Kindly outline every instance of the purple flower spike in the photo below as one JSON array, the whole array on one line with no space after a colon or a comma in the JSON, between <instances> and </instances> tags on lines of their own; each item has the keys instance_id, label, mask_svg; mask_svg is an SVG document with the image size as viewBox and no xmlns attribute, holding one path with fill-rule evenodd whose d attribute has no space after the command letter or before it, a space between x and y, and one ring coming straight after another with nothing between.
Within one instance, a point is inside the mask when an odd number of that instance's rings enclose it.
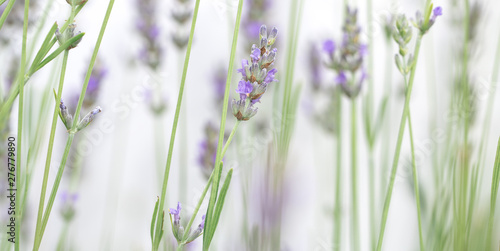
<instances>
[{"instance_id":1,"label":"purple flower spike","mask_svg":"<svg viewBox=\"0 0 500 251\"><path fill-rule=\"evenodd\" d=\"M323 50L329 54L333 54L335 50L335 44L333 40L326 40L323 44Z\"/></svg>"}]
</instances>

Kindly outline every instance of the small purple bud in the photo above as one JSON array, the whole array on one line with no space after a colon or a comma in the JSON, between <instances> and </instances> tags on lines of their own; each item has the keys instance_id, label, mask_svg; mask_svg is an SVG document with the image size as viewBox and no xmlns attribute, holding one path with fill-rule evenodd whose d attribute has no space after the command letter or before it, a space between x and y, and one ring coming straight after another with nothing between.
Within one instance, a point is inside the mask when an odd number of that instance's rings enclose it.
<instances>
[{"instance_id":1,"label":"small purple bud","mask_svg":"<svg viewBox=\"0 0 500 251\"><path fill-rule=\"evenodd\" d=\"M436 16L441 16L442 14L442 7L439 6L433 9L433 16L438 17Z\"/></svg>"},{"instance_id":2,"label":"small purple bud","mask_svg":"<svg viewBox=\"0 0 500 251\"><path fill-rule=\"evenodd\" d=\"M346 84L347 80L345 73L342 70L336 78L335 77L335 82L339 84Z\"/></svg>"},{"instance_id":3,"label":"small purple bud","mask_svg":"<svg viewBox=\"0 0 500 251\"><path fill-rule=\"evenodd\" d=\"M323 50L329 54L333 54L335 50L335 44L333 40L326 40L323 44Z\"/></svg>"}]
</instances>

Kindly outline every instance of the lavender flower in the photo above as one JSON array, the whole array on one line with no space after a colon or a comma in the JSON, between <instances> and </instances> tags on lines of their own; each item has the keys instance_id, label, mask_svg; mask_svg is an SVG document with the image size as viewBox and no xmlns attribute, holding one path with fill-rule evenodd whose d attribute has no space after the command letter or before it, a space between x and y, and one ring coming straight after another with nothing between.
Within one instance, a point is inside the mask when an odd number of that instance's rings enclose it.
<instances>
[{"instance_id":1,"label":"lavender flower","mask_svg":"<svg viewBox=\"0 0 500 251\"><path fill-rule=\"evenodd\" d=\"M71 5L80 5L84 4L89 0L66 0L67 3Z\"/></svg>"},{"instance_id":2,"label":"lavender flower","mask_svg":"<svg viewBox=\"0 0 500 251\"><path fill-rule=\"evenodd\" d=\"M443 14L442 7L437 6L439 7L435 7L432 11L432 16L427 16L428 19L425 19L422 15L420 11L417 11L415 16L415 20L412 20L414 26L419 29L422 34L424 34L432 27L435 22L437 17L442 15ZM428 14L431 15L431 13Z\"/></svg>"},{"instance_id":3,"label":"lavender flower","mask_svg":"<svg viewBox=\"0 0 500 251\"><path fill-rule=\"evenodd\" d=\"M274 27L268 35L266 26L262 25L259 31L260 42L258 47L255 43L252 47L250 57L252 61L242 60L242 68L237 71L242 74L242 79L239 83L236 91L240 96L240 100L233 100L232 103L233 115L239 120L247 121L257 113L257 109L252 106L258 102L267 89L267 86L273 82L276 82L275 75L277 72L276 68L270 69L270 68L274 63L277 51L277 49L272 47L276 39L278 30Z\"/></svg>"},{"instance_id":4,"label":"lavender flower","mask_svg":"<svg viewBox=\"0 0 500 251\"><path fill-rule=\"evenodd\" d=\"M180 215L181 211L181 203L179 202L178 201L177 208L170 208L169 211L170 218L172 226L172 228L174 236L178 242L181 242L184 234L184 228L181 224L180 219L181 219ZM191 233L190 229L187 230L189 235L188 239L187 239L186 243L189 243L193 241L200 236L203 232L203 230L205 222L205 215L202 216L202 221L198 226L196 230L192 233ZM172 220L172 215L174 218L173 222Z\"/></svg>"},{"instance_id":5,"label":"lavender flower","mask_svg":"<svg viewBox=\"0 0 500 251\"><path fill-rule=\"evenodd\" d=\"M88 84L83 105L84 108L89 108L93 106L94 106L97 101L102 84L102 83L104 79L108 73L108 69L100 62L102 61L97 60L95 65L92 71Z\"/></svg>"},{"instance_id":6,"label":"lavender flower","mask_svg":"<svg viewBox=\"0 0 500 251\"><path fill-rule=\"evenodd\" d=\"M204 227L206 215L203 215L202 218L201 222L198 226L193 233L191 233L186 242L187 243L189 243L193 241L197 238L202 235Z\"/></svg>"},{"instance_id":7,"label":"lavender flower","mask_svg":"<svg viewBox=\"0 0 500 251\"><path fill-rule=\"evenodd\" d=\"M71 128L73 119L71 114L69 114L68 110L63 100L61 98L59 108L60 106L60 115L61 119L65 126L67 130L70 130Z\"/></svg>"},{"instance_id":8,"label":"lavender flower","mask_svg":"<svg viewBox=\"0 0 500 251\"><path fill-rule=\"evenodd\" d=\"M216 154L218 142L218 128L211 123L207 123L205 126L205 136L204 140L200 144L200 150L198 158L199 164L202 168L202 172L206 179L209 178L214 168L216 158Z\"/></svg>"},{"instance_id":9,"label":"lavender flower","mask_svg":"<svg viewBox=\"0 0 500 251\"><path fill-rule=\"evenodd\" d=\"M328 66L337 72L336 83L340 85L343 92L350 98L354 98L358 96L362 88L363 83L367 76L363 66L363 60L367 53L367 45L360 43L360 36L361 28L357 23L357 9L352 9L348 7L346 9L346 19L344 20L342 41L338 49L334 40L326 40L323 44L323 50L327 53L329 62L326 62Z\"/></svg>"},{"instance_id":10,"label":"lavender flower","mask_svg":"<svg viewBox=\"0 0 500 251\"><path fill-rule=\"evenodd\" d=\"M68 41L68 40L81 33L82 32L79 32L75 34L74 31L76 27L76 25L74 22L72 25L71 23L63 33L60 33L59 28L56 29L55 34L59 44L61 45ZM81 42L82 38L80 38L71 44L66 50L69 50L74 48Z\"/></svg>"},{"instance_id":11,"label":"lavender flower","mask_svg":"<svg viewBox=\"0 0 500 251\"><path fill-rule=\"evenodd\" d=\"M322 80L321 63L320 51L319 50L317 46L314 43L310 45L309 60L309 70L311 82L313 87L314 91L318 91L320 89Z\"/></svg>"},{"instance_id":12,"label":"lavender flower","mask_svg":"<svg viewBox=\"0 0 500 251\"><path fill-rule=\"evenodd\" d=\"M223 102L225 92L225 88L227 75L227 69L223 68L220 68L216 73L213 79L214 88L215 92L215 102L218 106L221 102Z\"/></svg>"},{"instance_id":13,"label":"lavender flower","mask_svg":"<svg viewBox=\"0 0 500 251\"><path fill-rule=\"evenodd\" d=\"M61 98L59 109L60 107L60 117L62 121L66 127L68 131L69 133L72 127L73 119L73 118L71 114L69 114L67 106L65 104ZM98 106L91 111L82 119L79 122L74 133L79 131L83 129L89 125L93 120L97 114L101 112L103 110Z\"/></svg>"},{"instance_id":14,"label":"lavender flower","mask_svg":"<svg viewBox=\"0 0 500 251\"><path fill-rule=\"evenodd\" d=\"M137 0L136 4L138 12L139 18L136 23L136 27L139 33L145 42L144 46L141 50L139 54L139 59L144 63L154 70L161 64L161 60L163 55L163 50L159 42L160 30L157 24L156 15L157 3L159 3L155 0Z\"/></svg>"},{"instance_id":15,"label":"lavender flower","mask_svg":"<svg viewBox=\"0 0 500 251\"><path fill-rule=\"evenodd\" d=\"M190 6L190 0L177 0L175 8L172 9L171 15L173 19L177 26L174 32L172 32L171 36L175 46L180 50L184 49L187 45L189 40L189 30L187 26L188 22L191 18L192 14L192 10Z\"/></svg>"},{"instance_id":16,"label":"lavender flower","mask_svg":"<svg viewBox=\"0 0 500 251\"><path fill-rule=\"evenodd\" d=\"M413 57L410 53L407 60L405 60L406 56L408 52L408 45L412 38L412 30L408 23L405 15L399 15L396 20L395 29L394 28L393 38L399 46L399 55L396 53L395 58L396 65L398 69L402 75L407 75L410 71L413 65Z\"/></svg>"},{"instance_id":17,"label":"lavender flower","mask_svg":"<svg viewBox=\"0 0 500 251\"><path fill-rule=\"evenodd\" d=\"M78 201L79 195L76 193L70 193L66 191L63 191L60 196L62 206L61 209L61 214L64 220L68 222L72 220L75 214L75 206L77 199Z\"/></svg>"}]
</instances>

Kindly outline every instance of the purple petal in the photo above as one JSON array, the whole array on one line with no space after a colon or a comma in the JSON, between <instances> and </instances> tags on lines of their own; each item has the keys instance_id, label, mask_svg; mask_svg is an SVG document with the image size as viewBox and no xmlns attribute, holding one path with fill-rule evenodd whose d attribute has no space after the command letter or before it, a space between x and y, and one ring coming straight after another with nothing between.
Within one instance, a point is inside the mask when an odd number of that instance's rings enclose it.
<instances>
[{"instance_id":1,"label":"purple petal","mask_svg":"<svg viewBox=\"0 0 500 251\"><path fill-rule=\"evenodd\" d=\"M326 40L323 44L323 50L329 54L333 54L335 50L335 44L333 40Z\"/></svg>"}]
</instances>

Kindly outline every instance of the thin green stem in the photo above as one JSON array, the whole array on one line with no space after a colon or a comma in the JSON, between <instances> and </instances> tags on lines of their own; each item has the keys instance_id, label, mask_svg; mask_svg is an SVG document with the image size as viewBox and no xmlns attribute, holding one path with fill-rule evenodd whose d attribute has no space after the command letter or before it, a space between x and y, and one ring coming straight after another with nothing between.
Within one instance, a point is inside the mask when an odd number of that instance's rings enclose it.
<instances>
[{"instance_id":1,"label":"thin green stem","mask_svg":"<svg viewBox=\"0 0 500 251\"><path fill-rule=\"evenodd\" d=\"M64 223L63 229L60 234L59 240L57 246L57 251L63 251L65 250L64 245L65 247L65 243L67 236L67 235L69 228L69 223L70 222L66 221Z\"/></svg>"},{"instance_id":2,"label":"thin green stem","mask_svg":"<svg viewBox=\"0 0 500 251\"><path fill-rule=\"evenodd\" d=\"M50 214L52 208L54 203L58 188L60 184L65 167L65 166L69 153L75 134L70 132L67 140L65 149L61 163L57 173L47 205L47 207L43 216L42 222L40 228L39 233L38 233L34 243L33 251L39 250L42 239Z\"/></svg>"},{"instance_id":3,"label":"thin green stem","mask_svg":"<svg viewBox=\"0 0 500 251\"><path fill-rule=\"evenodd\" d=\"M356 106L356 99L353 98L351 102L351 171L352 203L352 216L353 248L355 251L359 250L359 221L358 202L357 179L357 135Z\"/></svg>"},{"instance_id":4,"label":"thin green stem","mask_svg":"<svg viewBox=\"0 0 500 251\"><path fill-rule=\"evenodd\" d=\"M65 166L69 153L75 134L79 116L87 88L90 78L104 34L115 0L110 0L104 19L102 23L98 38L96 42L89 66L85 77L84 84L81 91L78 104L76 110L72 127L69 132L69 134L63 156L61 162L52 190L42 221L41 231L39 232L39 236L38 241L35 241L33 249L35 251L39 249L42 240L43 234L49 218L51 211L64 170Z\"/></svg>"},{"instance_id":5,"label":"thin green stem","mask_svg":"<svg viewBox=\"0 0 500 251\"><path fill-rule=\"evenodd\" d=\"M180 117L180 122L181 126L180 135L179 162L180 166L179 175L179 201L184 202L186 201L189 187L188 184L188 155L187 157L189 147L188 146L188 127L187 100L184 100L185 105L181 107L182 114ZM182 60L181 56L180 58L181 51L179 50L178 56L180 62ZM181 62L180 63L177 65L181 65Z\"/></svg>"},{"instance_id":6,"label":"thin green stem","mask_svg":"<svg viewBox=\"0 0 500 251\"><path fill-rule=\"evenodd\" d=\"M459 214L459 225L458 232L459 236L456 240L460 243L458 247L454 247L458 250L464 250L467 248L468 238L466 222L467 220L467 198L469 174L469 148L468 144L469 132L469 124L471 112L470 109L470 95L468 79L468 72L469 28L469 0L464 1L465 6L464 27L464 43L462 63L463 65L461 80L462 93L463 97L463 111L465 116L463 116L464 129L463 134L463 148L461 151L461 164L460 173L461 179L460 184L460 204L458 212Z\"/></svg>"},{"instance_id":7,"label":"thin green stem","mask_svg":"<svg viewBox=\"0 0 500 251\"><path fill-rule=\"evenodd\" d=\"M17 138L18 142L17 149L17 161L16 178L17 176L16 188L21 187L23 185L18 183L21 178L22 160L22 136L23 132L24 92L24 86L21 84L24 78L22 77L25 75L27 52L26 48L27 40L27 35L29 12L29 0L25 0L23 31L22 42L22 50L20 70L18 81L19 81L19 100L18 123L18 127ZM16 239L15 244L15 250L19 251L20 245L20 230L21 226L22 212L15 219L15 225L17 226L15 229L15 235ZM18 196L15 197L15 204L19 206L19 200L21 199L21 195L19 192L23 189L19 189ZM23 192L27 195L27 190Z\"/></svg>"},{"instance_id":8,"label":"thin green stem","mask_svg":"<svg viewBox=\"0 0 500 251\"><path fill-rule=\"evenodd\" d=\"M377 251L380 251L382 248L383 240L384 236L385 228L387 221L388 212L392 196L394 185L396 175L397 171L403 137L406 124L406 120L409 112L409 105L416 69L423 34L419 33L416 41L414 53L413 53L415 61L410 73L410 77L407 90L403 112L401 118L394 158L392 166L390 179L388 188L385 200L383 209L378 242L377 247Z\"/></svg>"},{"instance_id":9,"label":"thin green stem","mask_svg":"<svg viewBox=\"0 0 500 251\"><path fill-rule=\"evenodd\" d=\"M239 31L242 12L243 2L242 0L239 0L237 14L234 27L233 38L230 56L230 60L228 68L224 97L221 120L220 124L219 135L216 158L214 169L215 175L213 181L212 188L210 196L210 201L207 210L206 219L207 225L206 223L204 228L203 245L203 250L208 250L209 245L211 240L208 240L206 233L206 229L207 230L211 224L214 209L216 205L214 203L217 196L218 191L219 179L220 171L217 169L221 168L220 164L222 159L222 152L226 153L222 150L222 145L225 133L225 128L227 113L229 97L229 91L234 67L234 63L236 54L238 37ZM210 237L214 233L209 233Z\"/></svg>"},{"instance_id":10,"label":"thin green stem","mask_svg":"<svg viewBox=\"0 0 500 251\"><path fill-rule=\"evenodd\" d=\"M39 234L41 229L41 225L44 207L48 179L50 167L53 148L56 129L58 119L59 109L59 105L56 101L53 114L50 134L49 138L49 142L46 159L41 191L36 224L35 233L35 242L38 242ZM69 50L65 50L61 70L60 79L57 94L57 101L61 100L67 64L69 52Z\"/></svg>"},{"instance_id":11,"label":"thin green stem","mask_svg":"<svg viewBox=\"0 0 500 251\"><path fill-rule=\"evenodd\" d=\"M420 201L419 187L418 178L418 173L416 167L415 151L412 125L411 114L409 110L408 112L408 123L410 139L411 149L412 167L413 175L413 179L415 194L418 222L418 227L420 246L420 251L424 251L425 249L423 238L422 229L421 210Z\"/></svg>"},{"instance_id":12,"label":"thin green stem","mask_svg":"<svg viewBox=\"0 0 500 251\"><path fill-rule=\"evenodd\" d=\"M186 79L189 62L191 51L198 13L200 2L200 0L196 0L195 7L193 14L189 39L185 56L184 65L178 97L174 118L170 140L165 171L163 181L160 200L158 213L160 211L156 224L155 230L153 250L158 250L159 245L162 237L162 232L163 218L160 216L163 214L163 210L166 198L166 193L168 182L170 168L175 139L179 117L182 101Z\"/></svg>"},{"instance_id":13,"label":"thin green stem","mask_svg":"<svg viewBox=\"0 0 500 251\"><path fill-rule=\"evenodd\" d=\"M14 5L15 1L16 0L9 0L9 1L0 18L0 31L3 26L3 25L11 11Z\"/></svg>"},{"instance_id":14,"label":"thin green stem","mask_svg":"<svg viewBox=\"0 0 500 251\"><path fill-rule=\"evenodd\" d=\"M225 156L225 154L231 141L232 141L232 137L233 138L237 128L238 128L239 125L241 121L237 120L229 137L225 145L224 146L224 147L221 154L222 157L221 158L224 156Z\"/></svg>"},{"instance_id":15,"label":"thin green stem","mask_svg":"<svg viewBox=\"0 0 500 251\"><path fill-rule=\"evenodd\" d=\"M342 125L341 121L342 115L342 94L341 90L337 89L336 94L336 124L337 130L336 151L336 176L335 201L334 219L335 223L334 238L334 250L342 250L341 240L342 218L342 154Z\"/></svg>"},{"instance_id":16,"label":"thin green stem","mask_svg":"<svg viewBox=\"0 0 500 251\"><path fill-rule=\"evenodd\" d=\"M215 167L214 170L211 175L202 193L188 224L185 229L188 230L190 229L196 217L200 207L205 197L208 190L208 189L212 183L212 180L214 175ZM239 125L241 121L237 120L227 141L224 146L224 147L222 151L222 156L223 158L232 140ZM187 239L189 236L190 231L185 231L182 240L177 249L178 251L182 250L182 248L186 243Z\"/></svg>"},{"instance_id":17,"label":"thin green stem","mask_svg":"<svg viewBox=\"0 0 500 251\"><path fill-rule=\"evenodd\" d=\"M495 210L496 206L496 202L498 193L498 189L500 180L500 140L499 138L497 146L497 150L494 165L492 177L491 191L490 198L490 212L489 216L487 232L486 236L486 249L484 250L490 250L492 242L492 236L494 221Z\"/></svg>"}]
</instances>

